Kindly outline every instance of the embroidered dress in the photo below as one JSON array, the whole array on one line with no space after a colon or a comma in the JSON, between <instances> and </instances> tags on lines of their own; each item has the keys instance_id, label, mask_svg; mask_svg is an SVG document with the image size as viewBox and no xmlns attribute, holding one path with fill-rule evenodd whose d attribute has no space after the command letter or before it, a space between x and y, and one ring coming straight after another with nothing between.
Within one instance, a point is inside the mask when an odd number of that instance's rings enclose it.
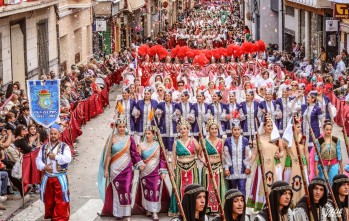
<instances>
[{"instance_id":1,"label":"embroidered dress","mask_svg":"<svg viewBox=\"0 0 349 221\"><path fill-rule=\"evenodd\" d=\"M261 111L264 110L265 110L266 113L270 114L271 118L273 122L276 122L277 116L280 112L281 113L278 109L277 111L276 101L268 101L264 100L259 103L258 116L260 118L265 114Z\"/></svg>"},{"instance_id":2,"label":"embroidered dress","mask_svg":"<svg viewBox=\"0 0 349 221\"><path fill-rule=\"evenodd\" d=\"M255 211L260 211L263 207L265 203L264 189L263 184L263 177L266 177L267 192L270 193L270 189L273 182L277 181L282 179L282 174L280 178L276 172L277 168L275 167L280 167L280 161L274 158L275 154L280 148L276 145L270 142L270 138L267 134L260 135L261 146L260 144L262 158L264 163L265 174L262 176L261 166L259 160L257 162L257 170L253 179L250 192L247 203L247 207L254 208Z\"/></svg>"},{"instance_id":3,"label":"embroidered dress","mask_svg":"<svg viewBox=\"0 0 349 221\"><path fill-rule=\"evenodd\" d=\"M229 103L228 105L227 103L228 114L230 114L230 115L235 111L239 111L240 107L240 105L236 103ZM229 138L230 135L231 137L232 132L231 130L233 119L232 117L231 119L226 122L226 132Z\"/></svg>"},{"instance_id":4,"label":"embroidered dress","mask_svg":"<svg viewBox=\"0 0 349 221\"><path fill-rule=\"evenodd\" d=\"M182 200L184 194L184 190L188 185L193 184L198 184L199 180L198 170L195 158L195 144L193 140L194 139L190 139L187 145L188 146L184 146L182 142L179 140L176 141L176 155L177 159L176 163L176 167L174 171L175 175L175 179L177 186L175 187L179 190L180 199ZM170 203L169 216L177 215L179 211L174 193L172 193Z\"/></svg>"},{"instance_id":5,"label":"embroidered dress","mask_svg":"<svg viewBox=\"0 0 349 221\"><path fill-rule=\"evenodd\" d=\"M334 176L338 174L339 170L339 163L342 159L341 152L340 140L336 137L332 137L331 144L326 143L324 138L322 137L320 138L319 138L316 145L319 149L320 155L321 153L322 160L324 164L325 170L327 170L329 180L332 186L333 178ZM324 178L324 174L319 164L318 166L319 172L319 176L320 176ZM315 154L315 161L319 161L317 153Z\"/></svg>"},{"instance_id":6,"label":"embroidered dress","mask_svg":"<svg viewBox=\"0 0 349 221\"><path fill-rule=\"evenodd\" d=\"M162 154L161 153L160 147L158 142L155 141L150 145L146 142L140 144L141 150L141 156L143 160L146 165L145 169L140 173L140 182L139 184L141 188L142 198L142 205L144 209L148 211L157 213L160 211L163 192L164 183L160 176L162 172L163 173L167 173L165 162Z\"/></svg>"},{"instance_id":7,"label":"embroidered dress","mask_svg":"<svg viewBox=\"0 0 349 221\"><path fill-rule=\"evenodd\" d=\"M228 112L226 105L220 102L218 103L213 103L208 105L208 113L212 115L215 120L218 124L219 134L219 136L225 135L225 133L226 127L225 129L226 123L226 116Z\"/></svg>"},{"instance_id":8,"label":"embroidered dress","mask_svg":"<svg viewBox=\"0 0 349 221\"><path fill-rule=\"evenodd\" d=\"M224 154L223 163L224 169L230 171L230 176L226 178L230 183L229 189L233 188L238 189L242 192L245 197L246 193L246 179L250 176L245 174L245 169L250 166L250 148L249 144L248 139L242 136L239 136L237 144L234 137L229 137L231 138L226 139L224 146Z\"/></svg>"},{"instance_id":9,"label":"embroidered dress","mask_svg":"<svg viewBox=\"0 0 349 221\"><path fill-rule=\"evenodd\" d=\"M201 127L203 128L207 127L205 126L206 124L205 119L207 118L206 114L207 114L208 105L205 103L195 103L192 105L192 109L191 114L192 116L195 120L193 124L192 125L193 136L198 136L199 134L199 129ZM206 134L206 130L203 130L202 132L205 137ZM200 125L200 127L199 128L199 123Z\"/></svg>"},{"instance_id":10,"label":"embroidered dress","mask_svg":"<svg viewBox=\"0 0 349 221\"><path fill-rule=\"evenodd\" d=\"M154 122L150 122L149 119L149 114L152 110L153 109L155 111L157 107L158 103L154 100L150 100L150 101L151 102L147 103L143 100L139 100L137 103L137 108L139 111L139 116L136 121L136 127L137 133L139 136L143 136L145 129L147 125L154 125Z\"/></svg>"},{"instance_id":11,"label":"embroidered dress","mask_svg":"<svg viewBox=\"0 0 349 221\"><path fill-rule=\"evenodd\" d=\"M148 86L150 85L149 80L151 76L151 68L152 64L150 62L146 62L145 60L141 66L142 70L141 83L142 86Z\"/></svg>"},{"instance_id":12,"label":"embroidered dress","mask_svg":"<svg viewBox=\"0 0 349 221\"><path fill-rule=\"evenodd\" d=\"M105 150L102 154L100 165L98 184L102 200L104 200L104 206L102 212L103 215L112 215L116 217L123 217L131 215L131 204L132 198L131 194L133 173L133 166L138 167L143 162L136 149L135 141L129 136L120 137L116 136L117 141L109 147L105 147ZM104 172L104 161L106 154L110 154L109 175L110 179L107 183L103 178Z\"/></svg>"},{"instance_id":13,"label":"embroidered dress","mask_svg":"<svg viewBox=\"0 0 349 221\"><path fill-rule=\"evenodd\" d=\"M258 102L254 101L248 105L245 101L241 103L240 114L240 116L242 120L241 124L243 131L243 136L247 138L251 143L255 138L255 137L257 129L256 120L258 112Z\"/></svg>"},{"instance_id":14,"label":"embroidered dress","mask_svg":"<svg viewBox=\"0 0 349 221\"><path fill-rule=\"evenodd\" d=\"M217 163L210 163L214 174L214 178L216 182L221 201L223 206L224 204L225 194L227 190L225 181L224 177L224 173L222 165L223 142L220 138L215 146L207 139L205 139L205 146L207 150L209 157L210 161L212 160ZM202 184L207 190L209 195L208 198L208 203L206 213L219 213L219 208L218 203L210 176L208 170L208 168L204 166L202 169ZM221 160L217 162L217 159Z\"/></svg>"},{"instance_id":15,"label":"embroidered dress","mask_svg":"<svg viewBox=\"0 0 349 221\"><path fill-rule=\"evenodd\" d=\"M173 144L174 142L174 138L176 137L177 133L176 129L178 117L176 116L175 111L176 104L174 102L168 103L164 102L160 102L156 111L156 114L158 118L158 124L163 141L166 149L170 151L172 151Z\"/></svg>"},{"instance_id":16,"label":"embroidered dress","mask_svg":"<svg viewBox=\"0 0 349 221\"><path fill-rule=\"evenodd\" d=\"M279 130L280 135L282 135L287 126L288 122L292 115L292 111L290 107L290 99L288 98L278 98L276 101L277 111L282 113L282 114L281 118L276 121L275 121Z\"/></svg>"},{"instance_id":17,"label":"embroidered dress","mask_svg":"<svg viewBox=\"0 0 349 221\"><path fill-rule=\"evenodd\" d=\"M302 173L300 169L300 168L296 146L294 140L291 148L286 148L287 156L286 156L283 180L289 183L292 189L293 193L292 202L293 200L293 203L294 207L297 203L304 195L305 194L304 187L307 187L309 182L308 180L307 167L307 163L306 158L304 154L301 157L303 165L305 170L306 180L302 180ZM304 153L305 150L305 141L306 139L304 135L303 137L299 138L300 140L298 145L301 153Z\"/></svg>"}]
</instances>

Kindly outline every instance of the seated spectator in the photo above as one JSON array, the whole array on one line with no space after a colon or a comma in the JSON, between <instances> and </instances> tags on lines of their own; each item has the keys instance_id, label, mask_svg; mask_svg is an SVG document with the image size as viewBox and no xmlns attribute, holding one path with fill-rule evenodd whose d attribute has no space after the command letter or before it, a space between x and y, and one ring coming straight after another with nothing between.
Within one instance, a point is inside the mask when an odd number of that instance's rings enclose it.
<instances>
[{"instance_id":1,"label":"seated spectator","mask_svg":"<svg viewBox=\"0 0 349 221\"><path fill-rule=\"evenodd\" d=\"M39 136L38 134L31 136L28 135L28 129L26 126L19 124L21 125L18 125L14 133L15 138L14 145L24 154L30 153L32 151L34 142L37 140L38 140Z\"/></svg>"},{"instance_id":2,"label":"seated spectator","mask_svg":"<svg viewBox=\"0 0 349 221\"><path fill-rule=\"evenodd\" d=\"M18 123L23 125L27 127L30 125L32 120L31 119L30 114L29 107L22 107L21 112L21 113L18 118Z\"/></svg>"},{"instance_id":3,"label":"seated spectator","mask_svg":"<svg viewBox=\"0 0 349 221\"><path fill-rule=\"evenodd\" d=\"M38 133L37 128L34 124L30 124L32 125L29 125L28 130L28 136L29 138L35 136L33 137L37 137L36 138L33 143L32 146L32 151L34 151L37 147L41 146L40 134Z\"/></svg>"},{"instance_id":4,"label":"seated spectator","mask_svg":"<svg viewBox=\"0 0 349 221\"><path fill-rule=\"evenodd\" d=\"M13 134L15 129L16 129L17 125L15 114L12 112L8 112L5 117L5 123L6 121L5 128L5 129L10 130Z\"/></svg>"}]
</instances>

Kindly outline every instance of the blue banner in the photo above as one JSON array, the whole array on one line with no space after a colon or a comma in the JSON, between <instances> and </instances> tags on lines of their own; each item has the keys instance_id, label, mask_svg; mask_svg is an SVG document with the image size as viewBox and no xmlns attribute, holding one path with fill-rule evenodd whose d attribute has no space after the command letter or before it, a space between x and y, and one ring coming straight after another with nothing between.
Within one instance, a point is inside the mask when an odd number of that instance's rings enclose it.
<instances>
[{"instance_id":1,"label":"blue banner","mask_svg":"<svg viewBox=\"0 0 349 221\"><path fill-rule=\"evenodd\" d=\"M27 81L28 94L30 107L30 113L32 118L39 124L47 128L51 126L59 118L60 112L60 80L50 80L42 81L39 80L35 81Z\"/></svg>"}]
</instances>

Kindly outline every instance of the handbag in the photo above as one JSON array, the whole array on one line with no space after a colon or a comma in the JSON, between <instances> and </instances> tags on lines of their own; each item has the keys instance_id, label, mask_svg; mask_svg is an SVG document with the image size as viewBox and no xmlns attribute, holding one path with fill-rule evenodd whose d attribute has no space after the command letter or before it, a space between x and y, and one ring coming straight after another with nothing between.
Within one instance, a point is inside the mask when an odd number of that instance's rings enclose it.
<instances>
[{"instance_id":1,"label":"handbag","mask_svg":"<svg viewBox=\"0 0 349 221\"><path fill-rule=\"evenodd\" d=\"M17 179L21 179L22 177L22 166L23 158L21 153L19 160L18 159L12 169L11 174L11 176Z\"/></svg>"}]
</instances>

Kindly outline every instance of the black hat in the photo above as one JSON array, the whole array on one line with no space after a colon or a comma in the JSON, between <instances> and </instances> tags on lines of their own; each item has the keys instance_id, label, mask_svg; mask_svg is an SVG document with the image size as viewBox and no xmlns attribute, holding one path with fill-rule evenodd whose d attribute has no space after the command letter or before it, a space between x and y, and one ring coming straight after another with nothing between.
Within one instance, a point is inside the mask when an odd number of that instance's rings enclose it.
<instances>
[{"instance_id":1,"label":"black hat","mask_svg":"<svg viewBox=\"0 0 349 221\"><path fill-rule=\"evenodd\" d=\"M186 218L187 221L195 221L195 217L196 201L197 197L200 193L204 192L206 193L206 197L205 206L204 210L199 213L199 220L205 221L205 216L208 200L208 193L206 189L200 185L196 184L192 184L190 185L189 185L185 188L183 197L182 202L183 209L185 214Z\"/></svg>"},{"instance_id":2,"label":"black hat","mask_svg":"<svg viewBox=\"0 0 349 221\"><path fill-rule=\"evenodd\" d=\"M277 181L273 183L271 187L271 191L269 195L269 199L272 213L272 220L276 220L275 221L279 220L279 210L274 208L278 208L279 204L279 200L283 193L288 190L291 191L291 199L289 205L281 210L281 214L283 215L287 214L289 208L292 202L293 193L291 187L287 182L283 181Z\"/></svg>"},{"instance_id":3,"label":"black hat","mask_svg":"<svg viewBox=\"0 0 349 221\"><path fill-rule=\"evenodd\" d=\"M237 197L243 197L244 202L245 202L245 198L243 194L237 189L232 189L228 191L227 191L225 195L224 211L226 219L226 221L233 221L232 216L233 216L233 212L232 207L234 200ZM246 203L244 203L244 206L243 213L239 219L237 220L244 221L245 221L246 205Z\"/></svg>"}]
</instances>

